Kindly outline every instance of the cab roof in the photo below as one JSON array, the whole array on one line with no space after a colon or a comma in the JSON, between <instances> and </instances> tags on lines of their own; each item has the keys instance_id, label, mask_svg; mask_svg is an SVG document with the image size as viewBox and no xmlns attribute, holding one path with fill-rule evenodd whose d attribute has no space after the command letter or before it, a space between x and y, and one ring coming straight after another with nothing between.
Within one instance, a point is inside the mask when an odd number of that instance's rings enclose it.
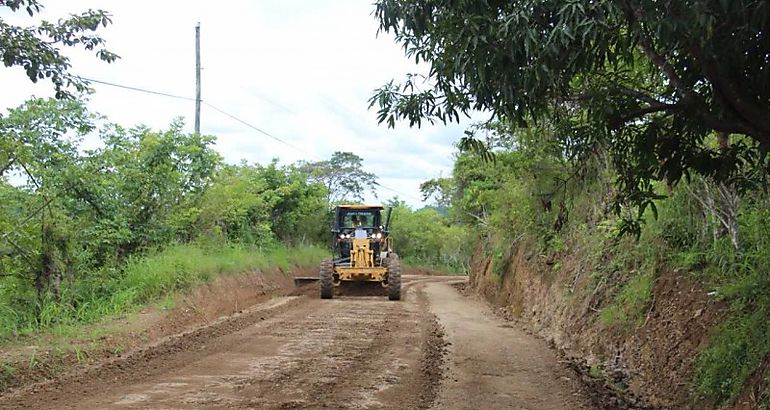
<instances>
[{"instance_id":1,"label":"cab roof","mask_svg":"<svg viewBox=\"0 0 770 410\"><path fill-rule=\"evenodd\" d=\"M338 205L338 208L343 209L352 209L356 210L371 209L383 209L385 208L381 205L361 205L350 204L346 205Z\"/></svg>"}]
</instances>

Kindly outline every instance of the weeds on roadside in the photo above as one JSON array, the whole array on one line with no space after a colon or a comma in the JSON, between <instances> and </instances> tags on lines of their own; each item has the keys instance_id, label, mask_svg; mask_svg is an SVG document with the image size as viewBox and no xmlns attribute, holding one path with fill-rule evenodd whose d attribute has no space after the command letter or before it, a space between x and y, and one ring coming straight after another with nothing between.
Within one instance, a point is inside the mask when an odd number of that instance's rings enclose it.
<instances>
[{"instance_id":1,"label":"weeds on roadside","mask_svg":"<svg viewBox=\"0 0 770 410\"><path fill-rule=\"evenodd\" d=\"M615 326L628 329L640 326L644 323L645 315L651 300L655 274L654 269L648 269L647 271L632 277L623 287L616 297L614 301L600 312L599 319L602 324L610 327Z\"/></svg>"},{"instance_id":2,"label":"weeds on roadside","mask_svg":"<svg viewBox=\"0 0 770 410\"><path fill-rule=\"evenodd\" d=\"M284 248L278 246L266 249L237 245L205 246L194 244L174 245L146 256L129 258L120 268L97 272L80 282L73 293L60 295L58 300L51 295L47 295L40 307L22 301L35 299L16 297L0 291L0 340L44 330L51 330L60 335L77 331L79 325L95 322L105 317L127 314L149 303L158 302L168 307L173 301L168 296L196 285L208 282L223 274L265 270L276 267L286 270L292 265L314 265L326 255L325 251L315 247Z\"/></svg>"}]
</instances>

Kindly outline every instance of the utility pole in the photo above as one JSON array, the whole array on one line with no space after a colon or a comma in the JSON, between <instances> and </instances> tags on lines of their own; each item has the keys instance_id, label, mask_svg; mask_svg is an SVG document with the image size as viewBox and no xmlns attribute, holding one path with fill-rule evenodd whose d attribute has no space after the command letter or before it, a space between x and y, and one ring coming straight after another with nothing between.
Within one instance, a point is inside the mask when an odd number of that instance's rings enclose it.
<instances>
[{"instance_id":1,"label":"utility pole","mask_svg":"<svg viewBox=\"0 0 770 410\"><path fill-rule=\"evenodd\" d=\"M196 59L196 86L195 109L195 121L194 128L195 134L200 134L200 121L201 99L201 72L200 49L200 23L197 23L195 30L196 39L195 43Z\"/></svg>"}]
</instances>

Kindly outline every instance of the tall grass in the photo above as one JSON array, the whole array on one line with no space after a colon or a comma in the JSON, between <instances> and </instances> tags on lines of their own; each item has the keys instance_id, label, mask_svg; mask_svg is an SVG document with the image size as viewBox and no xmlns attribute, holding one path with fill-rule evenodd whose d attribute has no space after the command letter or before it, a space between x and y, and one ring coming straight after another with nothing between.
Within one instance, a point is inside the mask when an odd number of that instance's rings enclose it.
<instances>
[{"instance_id":1,"label":"tall grass","mask_svg":"<svg viewBox=\"0 0 770 410\"><path fill-rule=\"evenodd\" d=\"M729 306L724 320L713 329L709 343L698 359L694 375L694 387L701 396L716 407L727 406L737 398L756 374L770 358L770 201L764 192L750 193L742 197L738 214L740 248L736 249L726 234L714 235L714 228L718 223L699 208L696 200L683 189L676 189L671 197L662 204L659 219L652 224L651 230L665 245L668 266L688 272L710 292L714 301L721 301ZM765 386L763 397L758 398L767 403L769 386Z\"/></svg>"},{"instance_id":2,"label":"tall grass","mask_svg":"<svg viewBox=\"0 0 770 410\"><path fill-rule=\"evenodd\" d=\"M699 359L696 375L696 386L702 394L720 404L730 403L739 396L745 385L770 359L770 206L766 203L746 203L739 217L741 232L741 249L736 251L726 238L720 238L709 247L700 249L698 262L703 280L715 291L716 297L730 304L727 318L715 331L709 346ZM760 399L768 409L770 386L767 379L770 373L765 373L765 384Z\"/></svg>"},{"instance_id":3,"label":"tall grass","mask_svg":"<svg viewBox=\"0 0 770 410\"><path fill-rule=\"evenodd\" d=\"M233 244L221 245L179 244L149 254L130 258L121 266L96 272L91 272L80 281L75 289L66 291L56 300L49 295L39 307L29 301L34 300L34 295L15 295L7 289L0 289L0 339L18 335L94 322L109 316L118 315L133 311L149 303L155 302L168 295L211 281L220 275L253 271L263 271L273 268L288 269L292 266L315 266L328 252L313 246L290 248L278 246L265 249Z\"/></svg>"},{"instance_id":4,"label":"tall grass","mask_svg":"<svg viewBox=\"0 0 770 410\"><path fill-rule=\"evenodd\" d=\"M124 274L119 283L120 292L116 298L116 302L128 301L135 303L144 303L156 300L167 293L185 289L197 284L208 282L223 273L233 273L276 268L286 269L293 265L315 265L322 259L324 252L316 248L309 247L289 249L278 247L263 251L241 246L229 246L213 249L205 249L197 246L185 245L178 245L153 255L129 260L124 269Z\"/></svg>"}]
</instances>

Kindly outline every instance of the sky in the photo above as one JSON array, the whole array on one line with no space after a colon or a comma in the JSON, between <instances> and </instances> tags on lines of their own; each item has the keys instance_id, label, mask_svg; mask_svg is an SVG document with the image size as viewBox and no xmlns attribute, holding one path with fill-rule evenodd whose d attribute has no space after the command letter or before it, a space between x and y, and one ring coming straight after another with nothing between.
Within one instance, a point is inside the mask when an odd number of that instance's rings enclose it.
<instances>
[{"instance_id":1,"label":"sky","mask_svg":"<svg viewBox=\"0 0 770 410\"><path fill-rule=\"evenodd\" d=\"M363 158L364 169L379 176L378 200L369 194L368 202L384 201L396 195L414 207L422 206L418 185L425 180L451 174L453 146L472 119L462 119L459 124L424 126L418 129L401 122L393 130L377 123L375 108L368 109L368 101L375 89L392 79L401 80L408 73L426 71L408 58L390 34L378 33L371 0L261 0L220 2L171 0L158 1L78 0L59 1L47 0L41 17L52 21L93 7L109 11L114 23L98 32L107 40L107 48L122 57L110 65L83 51L67 50L74 74L93 79L193 98L195 90L195 24L201 24L202 100L289 143L284 145L205 105L201 109L201 133L217 136L216 149L228 163L246 162L266 163L277 157L283 165L300 160L326 160L336 151L350 151ZM94 83L95 93L89 97L89 108L124 126L143 124L156 129L165 129L175 117L184 117L189 133L193 130L194 102L152 95ZM53 96L51 83L32 84L20 68L0 68L0 110L20 106L27 98ZM13 24L28 25L36 22L25 14L4 12L0 16ZM87 138L83 145L97 145L96 138Z\"/></svg>"}]
</instances>

